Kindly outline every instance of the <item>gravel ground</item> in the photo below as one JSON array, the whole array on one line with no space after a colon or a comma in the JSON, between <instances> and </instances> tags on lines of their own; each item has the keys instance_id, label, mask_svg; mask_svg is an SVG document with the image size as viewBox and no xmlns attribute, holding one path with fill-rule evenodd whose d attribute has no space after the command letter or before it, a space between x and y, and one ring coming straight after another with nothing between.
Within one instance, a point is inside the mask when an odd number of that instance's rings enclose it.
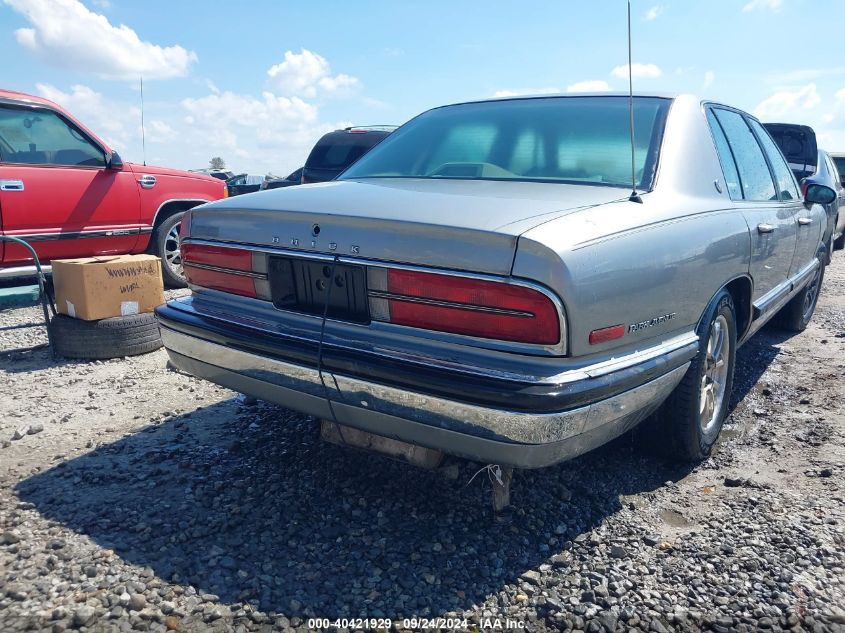
<instances>
[{"instance_id":1,"label":"gravel ground","mask_svg":"<svg viewBox=\"0 0 845 633\"><path fill-rule=\"evenodd\" d=\"M319 441L316 421L275 406L244 401L229 391L167 369L163 350L137 358L88 363L52 360L45 351L0 359L0 630L187 631L308 630L308 618L392 618L402 628L401 618L464 617L472 630L524 625L525 630L648 631L845 630L845 523L843 477L845 470L845 256L840 255L829 270L816 318L806 333L791 337L768 327L739 351L733 411L716 454L698 468L680 467L643 454L629 435L580 459L554 467L515 474L510 520L493 520L485 475L468 482L481 465L458 461L435 473ZM26 308L0 313L0 328L37 317L37 310ZM38 331L4 331L5 348L38 341Z\"/></svg>"}]
</instances>

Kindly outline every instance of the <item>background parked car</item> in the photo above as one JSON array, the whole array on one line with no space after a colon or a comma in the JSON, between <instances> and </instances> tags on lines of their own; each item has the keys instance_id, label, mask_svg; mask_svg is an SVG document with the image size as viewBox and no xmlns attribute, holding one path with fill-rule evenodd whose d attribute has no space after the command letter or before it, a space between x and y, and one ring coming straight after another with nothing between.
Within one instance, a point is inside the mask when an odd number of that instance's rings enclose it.
<instances>
[{"instance_id":1,"label":"background parked car","mask_svg":"<svg viewBox=\"0 0 845 633\"><path fill-rule=\"evenodd\" d=\"M302 175L304 167L301 167L284 178L273 178L265 180L261 185L261 190L282 188L301 184Z\"/></svg>"},{"instance_id":2,"label":"background parked car","mask_svg":"<svg viewBox=\"0 0 845 633\"><path fill-rule=\"evenodd\" d=\"M839 191L840 195L840 216L837 222L836 230L840 235L834 239L834 248L840 250L845 248L845 153L830 153L828 154L839 177L839 182L842 187Z\"/></svg>"},{"instance_id":3,"label":"background parked car","mask_svg":"<svg viewBox=\"0 0 845 633\"><path fill-rule=\"evenodd\" d=\"M211 176L218 179L223 180L227 180L235 175L232 171L223 169L211 168L203 168L205 169L190 170L191 173L199 173Z\"/></svg>"},{"instance_id":4,"label":"background parked car","mask_svg":"<svg viewBox=\"0 0 845 633\"><path fill-rule=\"evenodd\" d=\"M242 173L235 176L226 181L227 190L230 197L258 191L262 184L265 180L265 176Z\"/></svg>"},{"instance_id":5,"label":"background parked car","mask_svg":"<svg viewBox=\"0 0 845 633\"><path fill-rule=\"evenodd\" d=\"M304 166L301 180L302 184L321 182L332 180L395 130L397 126L366 126L362 127L350 127L325 134L315 145L308 157Z\"/></svg>"},{"instance_id":6,"label":"background parked car","mask_svg":"<svg viewBox=\"0 0 845 633\"><path fill-rule=\"evenodd\" d=\"M834 249L841 249L845 244L845 194L840 173L828 153L818 148L815 132L811 127L805 125L778 123L766 123L765 126L787 159L789 165L802 187L806 186L805 179L810 183L823 184L836 191L837 195L833 201L824 205L827 216L827 226L824 232L823 241L828 247L828 264Z\"/></svg>"},{"instance_id":7,"label":"background parked car","mask_svg":"<svg viewBox=\"0 0 845 633\"><path fill-rule=\"evenodd\" d=\"M785 156L789 165L799 182L803 178L815 173L818 159L818 150L815 132L811 127L804 125L780 123L766 123L764 125Z\"/></svg>"},{"instance_id":8,"label":"background parked car","mask_svg":"<svg viewBox=\"0 0 845 633\"><path fill-rule=\"evenodd\" d=\"M184 211L203 203L225 197L225 185L219 180L202 174L126 162L102 140L57 104L42 98L11 91L0 91L0 200L2 233L24 239L32 244L42 262L65 258L149 252L161 257L164 281L173 286L184 285L178 239L179 226ZM8 243L0 246L0 276L12 277L32 273L31 255L21 246Z\"/></svg>"}]
</instances>

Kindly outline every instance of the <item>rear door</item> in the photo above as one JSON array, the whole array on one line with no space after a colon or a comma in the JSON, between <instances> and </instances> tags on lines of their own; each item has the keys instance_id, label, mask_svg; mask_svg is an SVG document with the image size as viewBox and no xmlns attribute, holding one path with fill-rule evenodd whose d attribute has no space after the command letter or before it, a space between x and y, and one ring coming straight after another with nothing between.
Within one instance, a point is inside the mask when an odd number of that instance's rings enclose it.
<instances>
[{"instance_id":1,"label":"rear door","mask_svg":"<svg viewBox=\"0 0 845 633\"><path fill-rule=\"evenodd\" d=\"M796 225L797 240L788 276L793 278L803 269L814 262L823 232L827 229L827 211L820 205L812 205L808 207L804 203L797 183L781 151L763 126L754 119L748 118L747 121L757 136L767 156L777 187L779 196L785 208L794 213Z\"/></svg>"},{"instance_id":2,"label":"rear door","mask_svg":"<svg viewBox=\"0 0 845 633\"><path fill-rule=\"evenodd\" d=\"M130 252L138 241L140 222L140 204L137 186L129 169L106 169L105 150L72 122L49 108L18 107L8 104L0 104L0 206L3 233L24 239L31 243L42 260ZM22 265L32 260L29 253L21 247L7 245L3 257L4 266Z\"/></svg>"},{"instance_id":3,"label":"rear door","mask_svg":"<svg viewBox=\"0 0 845 633\"><path fill-rule=\"evenodd\" d=\"M748 124L750 120L737 111L719 107L710 107L708 117L717 147L731 198L741 210L749 227L751 236L751 252L750 273L754 282L753 301L762 312L773 307L789 290L788 278L798 237L797 217L802 205L799 200L790 200L779 194L771 168L756 135Z\"/></svg>"}]
</instances>

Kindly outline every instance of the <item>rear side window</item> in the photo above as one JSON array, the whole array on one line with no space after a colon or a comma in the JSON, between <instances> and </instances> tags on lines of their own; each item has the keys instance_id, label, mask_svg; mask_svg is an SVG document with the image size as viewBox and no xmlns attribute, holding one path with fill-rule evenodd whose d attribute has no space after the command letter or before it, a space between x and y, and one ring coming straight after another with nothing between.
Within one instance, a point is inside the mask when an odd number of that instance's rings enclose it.
<instances>
[{"instance_id":1,"label":"rear side window","mask_svg":"<svg viewBox=\"0 0 845 633\"><path fill-rule=\"evenodd\" d=\"M47 110L35 110L0 107L0 161L19 164L105 167L105 157L103 151L92 143L75 127L66 122L54 112Z\"/></svg>"},{"instance_id":2,"label":"rear side window","mask_svg":"<svg viewBox=\"0 0 845 633\"><path fill-rule=\"evenodd\" d=\"M797 185L792 172L783 156L781 151L768 132L760 123L752 119L747 119L749 124L753 128L769 158L770 163L772 167L778 187L779 194L781 200L796 200L800 197Z\"/></svg>"},{"instance_id":3,"label":"rear side window","mask_svg":"<svg viewBox=\"0 0 845 633\"><path fill-rule=\"evenodd\" d=\"M374 132L359 133L343 132L330 133L322 138L313 149L306 162L306 167L310 169L323 169L342 170L349 166L384 138L385 134Z\"/></svg>"},{"instance_id":4,"label":"rear side window","mask_svg":"<svg viewBox=\"0 0 845 633\"><path fill-rule=\"evenodd\" d=\"M736 112L714 107L713 112L721 125L733 153L739 174L742 189L743 199L751 201L770 201L779 199L766 158L755 136L743 117Z\"/></svg>"},{"instance_id":5,"label":"rear side window","mask_svg":"<svg viewBox=\"0 0 845 633\"><path fill-rule=\"evenodd\" d=\"M718 155L721 165L730 197L734 200L743 199L742 188L736 164L730 147L721 126L717 120L712 110L707 110L707 116L716 146Z\"/></svg>"}]
</instances>

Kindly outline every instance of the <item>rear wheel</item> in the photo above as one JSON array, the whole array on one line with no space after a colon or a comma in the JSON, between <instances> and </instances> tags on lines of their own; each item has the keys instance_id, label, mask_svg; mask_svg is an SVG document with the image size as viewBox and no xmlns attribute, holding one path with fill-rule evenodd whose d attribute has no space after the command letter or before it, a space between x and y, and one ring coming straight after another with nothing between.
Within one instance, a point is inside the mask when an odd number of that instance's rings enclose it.
<instances>
[{"instance_id":1,"label":"rear wheel","mask_svg":"<svg viewBox=\"0 0 845 633\"><path fill-rule=\"evenodd\" d=\"M817 304L823 281L825 269L825 262L820 260L819 265L811 281L783 308L777 316L778 322L784 329L795 332L800 332L804 331L812 318Z\"/></svg>"},{"instance_id":2,"label":"rear wheel","mask_svg":"<svg viewBox=\"0 0 845 633\"><path fill-rule=\"evenodd\" d=\"M172 288L181 288L186 286L182 265L181 253L179 243L179 230L184 212L177 212L164 219L153 231L150 244L151 252L162 259L162 275L165 285Z\"/></svg>"},{"instance_id":3,"label":"rear wheel","mask_svg":"<svg viewBox=\"0 0 845 633\"><path fill-rule=\"evenodd\" d=\"M843 233L833 242L833 250L841 250L845 248L845 229L843 229Z\"/></svg>"},{"instance_id":4,"label":"rear wheel","mask_svg":"<svg viewBox=\"0 0 845 633\"><path fill-rule=\"evenodd\" d=\"M709 455L717 440L727 414L733 382L737 338L735 308L730 294L723 290L713 299L699 327L699 351L679 384L647 424L651 427L644 439L666 456L684 461L700 461Z\"/></svg>"}]
</instances>

